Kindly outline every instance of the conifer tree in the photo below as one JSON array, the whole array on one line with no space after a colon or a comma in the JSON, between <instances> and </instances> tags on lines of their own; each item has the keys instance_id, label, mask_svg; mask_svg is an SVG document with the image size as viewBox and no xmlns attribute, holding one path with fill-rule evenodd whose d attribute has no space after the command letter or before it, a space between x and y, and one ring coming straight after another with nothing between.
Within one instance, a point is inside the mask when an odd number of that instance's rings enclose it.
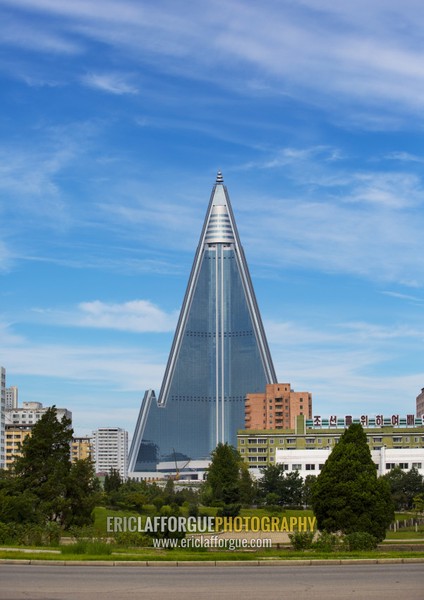
<instances>
[{"instance_id":1,"label":"conifer tree","mask_svg":"<svg viewBox=\"0 0 424 600\"><path fill-rule=\"evenodd\" d=\"M210 499L213 503L221 503L228 505L246 502L250 496L249 483L253 486L250 476L238 451L232 446L227 443L219 443L211 455L212 460L207 472L206 485Z\"/></svg>"},{"instance_id":2,"label":"conifer tree","mask_svg":"<svg viewBox=\"0 0 424 600\"><path fill-rule=\"evenodd\" d=\"M327 460L313 487L312 494L312 505L317 521L318 529L322 531L350 533L361 531L367 532L374 536L378 542L385 538L386 530L394 518L394 509L388 482L382 478L377 478L376 467L372 459L365 432L360 424L352 424L343 434Z\"/></svg>"},{"instance_id":3,"label":"conifer tree","mask_svg":"<svg viewBox=\"0 0 424 600\"><path fill-rule=\"evenodd\" d=\"M67 480L71 469L70 448L73 432L70 419L64 417L58 422L56 408L51 406L34 426L31 436L26 437L21 446L22 455L17 458L14 465L14 472L17 477L17 485L22 491L30 490L36 499L34 510L48 521L57 521L61 523L68 508L67 494L68 490Z\"/></svg>"},{"instance_id":4,"label":"conifer tree","mask_svg":"<svg viewBox=\"0 0 424 600\"><path fill-rule=\"evenodd\" d=\"M65 528L71 525L86 525L92 522L91 513L95 503L99 498L99 485L90 459L76 461L71 465L70 451L73 432L70 419L63 417L60 422L57 418L57 412L54 406L49 408L34 426L31 435L26 438L21 446L21 454L15 460L11 481L9 483L8 497L12 498L16 494L26 500L27 514L21 515L20 520L29 520L44 523L53 521Z\"/></svg>"}]
</instances>

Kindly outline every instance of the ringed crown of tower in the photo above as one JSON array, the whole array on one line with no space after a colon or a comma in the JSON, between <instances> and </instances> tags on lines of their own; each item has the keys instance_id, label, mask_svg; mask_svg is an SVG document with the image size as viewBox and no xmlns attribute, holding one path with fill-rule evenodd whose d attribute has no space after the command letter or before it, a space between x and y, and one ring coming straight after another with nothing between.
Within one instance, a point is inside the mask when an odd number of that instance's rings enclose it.
<instances>
[{"instance_id":1,"label":"ringed crown of tower","mask_svg":"<svg viewBox=\"0 0 424 600\"><path fill-rule=\"evenodd\" d=\"M205 235L204 243L208 245L213 245L218 243L227 244L231 244L235 242L234 232L231 220L229 215L227 201L222 173L218 171L213 194L212 205Z\"/></svg>"}]
</instances>

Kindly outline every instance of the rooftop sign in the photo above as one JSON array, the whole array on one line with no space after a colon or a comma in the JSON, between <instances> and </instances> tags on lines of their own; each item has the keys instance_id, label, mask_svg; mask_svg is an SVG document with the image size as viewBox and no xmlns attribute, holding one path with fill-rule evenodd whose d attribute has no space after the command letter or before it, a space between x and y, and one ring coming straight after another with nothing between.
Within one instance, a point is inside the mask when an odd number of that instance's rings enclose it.
<instances>
[{"instance_id":1,"label":"rooftop sign","mask_svg":"<svg viewBox=\"0 0 424 600\"><path fill-rule=\"evenodd\" d=\"M353 417L349 415L341 417L334 415L324 418L319 415L314 416L313 419L306 419L306 428L312 429L317 428L347 428L353 423L359 423L365 428L378 428L390 426L391 427L416 427L424 425L424 415L421 417L416 417L413 413L402 417L396 413L387 417L382 414L371 417L364 415L357 417Z\"/></svg>"}]
</instances>

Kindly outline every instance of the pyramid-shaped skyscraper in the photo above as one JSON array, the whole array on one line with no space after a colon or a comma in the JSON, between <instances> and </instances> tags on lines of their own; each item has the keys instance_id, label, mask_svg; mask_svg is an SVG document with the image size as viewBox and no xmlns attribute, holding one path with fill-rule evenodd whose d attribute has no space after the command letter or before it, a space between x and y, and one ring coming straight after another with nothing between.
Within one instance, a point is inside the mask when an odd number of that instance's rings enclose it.
<instances>
[{"instance_id":1,"label":"pyramid-shaped skyscraper","mask_svg":"<svg viewBox=\"0 0 424 600\"><path fill-rule=\"evenodd\" d=\"M235 445L237 429L244 428L244 401L246 394L263 391L266 385L277 381L246 261L239 237L227 190L224 185L222 175L218 173L209 204L158 399L151 389L144 396L130 452L129 471L156 471L158 463L207 459L218 442L228 442Z\"/></svg>"}]
</instances>

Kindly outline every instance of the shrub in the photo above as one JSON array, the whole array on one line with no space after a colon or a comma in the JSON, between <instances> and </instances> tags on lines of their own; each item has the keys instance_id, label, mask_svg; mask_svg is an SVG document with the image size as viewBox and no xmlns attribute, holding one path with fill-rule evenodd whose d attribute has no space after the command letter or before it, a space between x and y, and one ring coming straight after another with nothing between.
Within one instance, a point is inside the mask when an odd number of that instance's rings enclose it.
<instances>
[{"instance_id":1,"label":"shrub","mask_svg":"<svg viewBox=\"0 0 424 600\"><path fill-rule=\"evenodd\" d=\"M1 522L0 523L0 543L3 544L8 543L12 543L16 540L14 540L13 531L15 528L15 524L13 523L9 524Z\"/></svg>"},{"instance_id":2,"label":"shrub","mask_svg":"<svg viewBox=\"0 0 424 600\"><path fill-rule=\"evenodd\" d=\"M80 540L72 544L65 545L61 549L61 554L75 554L84 555L82 554L99 556L100 555L111 555L112 551L112 545L100 539L96 540Z\"/></svg>"},{"instance_id":3,"label":"shrub","mask_svg":"<svg viewBox=\"0 0 424 600\"><path fill-rule=\"evenodd\" d=\"M199 508L198 504L193 503L188 506L188 513L189 517L193 517L197 518L199 515Z\"/></svg>"},{"instance_id":4,"label":"shrub","mask_svg":"<svg viewBox=\"0 0 424 600\"><path fill-rule=\"evenodd\" d=\"M13 523L0 523L0 543L6 543L31 546L58 545L60 540L61 530L60 526L56 523L51 522L44 525Z\"/></svg>"},{"instance_id":5,"label":"shrub","mask_svg":"<svg viewBox=\"0 0 424 600\"><path fill-rule=\"evenodd\" d=\"M314 536L314 532L300 532L296 531L289 534L290 542L294 550L301 550L310 549L312 546Z\"/></svg>"},{"instance_id":6,"label":"shrub","mask_svg":"<svg viewBox=\"0 0 424 600\"><path fill-rule=\"evenodd\" d=\"M331 533L324 531L320 532L316 540L313 544L312 547L317 550L324 552L332 552L341 549L343 545L343 538L335 533Z\"/></svg>"},{"instance_id":7,"label":"shrub","mask_svg":"<svg viewBox=\"0 0 424 600\"><path fill-rule=\"evenodd\" d=\"M241 504L226 504L223 506L217 512L217 516L222 517L236 517L240 514Z\"/></svg>"},{"instance_id":8,"label":"shrub","mask_svg":"<svg viewBox=\"0 0 424 600\"><path fill-rule=\"evenodd\" d=\"M92 539L96 537L95 530L93 526L73 526L69 528L69 532L72 538L74 538L76 541L89 539L90 538Z\"/></svg>"},{"instance_id":9,"label":"shrub","mask_svg":"<svg viewBox=\"0 0 424 600\"><path fill-rule=\"evenodd\" d=\"M372 535L367 532L354 532L344 536L343 542L346 550L350 551L361 550L372 550L376 548L378 543L377 539Z\"/></svg>"}]
</instances>

